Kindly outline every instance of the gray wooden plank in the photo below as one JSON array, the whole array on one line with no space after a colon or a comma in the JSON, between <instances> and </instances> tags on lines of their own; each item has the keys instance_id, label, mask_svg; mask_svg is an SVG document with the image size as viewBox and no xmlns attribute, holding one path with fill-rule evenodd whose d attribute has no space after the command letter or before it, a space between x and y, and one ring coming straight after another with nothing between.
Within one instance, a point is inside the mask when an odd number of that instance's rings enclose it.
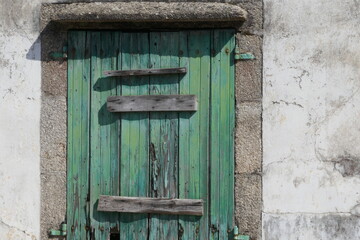
<instances>
[{"instance_id":1,"label":"gray wooden plank","mask_svg":"<svg viewBox=\"0 0 360 240\"><path fill-rule=\"evenodd\" d=\"M100 195L99 201L97 210L105 212L115 212L138 213L154 213L161 214L182 215L186 215L203 216L203 199L184 199L162 198L131 197L111 196Z\"/></svg>"},{"instance_id":2,"label":"gray wooden plank","mask_svg":"<svg viewBox=\"0 0 360 240\"><path fill-rule=\"evenodd\" d=\"M107 102L107 107L108 111L113 112L133 112L156 111L197 111L197 100L196 95L139 95L137 96L114 96L108 97Z\"/></svg>"},{"instance_id":3,"label":"gray wooden plank","mask_svg":"<svg viewBox=\"0 0 360 240\"><path fill-rule=\"evenodd\" d=\"M177 74L186 73L188 69L184 68L163 68L161 69L148 69L128 70L122 70L108 71L104 71L104 75L107 77L116 76L121 76L119 77L126 76L135 76L154 75L158 75L173 74Z\"/></svg>"}]
</instances>

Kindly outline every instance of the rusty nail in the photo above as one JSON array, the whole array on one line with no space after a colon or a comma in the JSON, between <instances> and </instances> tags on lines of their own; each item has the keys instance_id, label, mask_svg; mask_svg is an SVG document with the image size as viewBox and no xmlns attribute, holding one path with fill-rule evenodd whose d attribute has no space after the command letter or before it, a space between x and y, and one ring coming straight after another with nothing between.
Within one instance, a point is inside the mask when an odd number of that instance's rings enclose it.
<instances>
[{"instance_id":1,"label":"rusty nail","mask_svg":"<svg viewBox=\"0 0 360 240\"><path fill-rule=\"evenodd\" d=\"M74 231L75 228L74 225L72 225L71 230L72 231Z\"/></svg>"},{"instance_id":2,"label":"rusty nail","mask_svg":"<svg viewBox=\"0 0 360 240\"><path fill-rule=\"evenodd\" d=\"M100 228L100 231L104 231L104 227L102 225Z\"/></svg>"},{"instance_id":3,"label":"rusty nail","mask_svg":"<svg viewBox=\"0 0 360 240\"><path fill-rule=\"evenodd\" d=\"M225 51L226 53L227 55L230 51L227 47Z\"/></svg>"}]
</instances>

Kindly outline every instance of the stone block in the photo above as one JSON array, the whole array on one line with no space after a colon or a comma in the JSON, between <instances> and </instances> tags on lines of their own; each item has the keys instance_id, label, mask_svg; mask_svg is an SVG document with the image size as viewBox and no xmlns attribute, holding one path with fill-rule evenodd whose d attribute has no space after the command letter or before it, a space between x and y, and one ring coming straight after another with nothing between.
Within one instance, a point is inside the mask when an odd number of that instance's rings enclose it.
<instances>
[{"instance_id":1,"label":"stone block","mask_svg":"<svg viewBox=\"0 0 360 240\"><path fill-rule=\"evenodd\" d=\"M236 61L235 65L236 69L236 98L237 102L243 101L247 101L260 100L262 96L262 50L261 52L262 44L262 38L258 36L254 36L237 34L237 39L241 53L251 53L257 58L254 60L248 60L244 61L240 60Z\"/></svg>"},{"instance_id":2,"label":"stone block","mask_svg":"<svg viewBox=\"0 0 360 240\"><path fill-rule=\"evenodd\" d=\"M261 240L261 217L262 205L261 201L262 197L261 190L261 176L257 174L235 174L235 204L236 208L235 213L235 220L236 224L239 228L240 233L245 235L249 235L252 240Z\"/></svg>"},{"instance_id":3,"label":"stone block","mask_svg":"<svg viewBox=\"0 0 360 240\"><path fill-rule=\"evenodd\" d=\"M66 144L67 128L66 124L67 120L66 105L66 97L58 97L42 95L41 128L41 172L44 173L55 171L66 171Z\"/></svg>"},{"instance_id":4,"label":"stone block","mask_svg":"<svg viewBox=\"0 0 360 240\"><path fill-rule=\"evenodd\" d=\"M263 5L262 1L258 0L246 1L237 0L233 0L233 2L237 2L237 5L244 9L244 10L248 12L247 18L240 30L242 34L251 35L255 35L262 36L263 32Z\"/></svg>"},{"instance_id":5,"label":"stone block","mask_svg":"<svg viewBox=\"0 0 360 240\"><path fill-rule=\"evenodd\" d=\"M66 171L60 172L51 172L41 175L41 205L41 239L48 239L48 231L51 229L59 229L61 222L65 221L66 211Z\"/></svg>"},{"instance_id":6,"label":"stone block","mask_svg":"<svg viewBox=\"0 0 360 240\"><path fill-rule=\"evenodd\" d=\"M262 125L261 112L261 102L247 102L245 103L237 104L237 108L236 115L237 117L236 122L235 145L236 173L256 173L261 172L262 156L261 126Z\"/></svg>"}]
</instances>

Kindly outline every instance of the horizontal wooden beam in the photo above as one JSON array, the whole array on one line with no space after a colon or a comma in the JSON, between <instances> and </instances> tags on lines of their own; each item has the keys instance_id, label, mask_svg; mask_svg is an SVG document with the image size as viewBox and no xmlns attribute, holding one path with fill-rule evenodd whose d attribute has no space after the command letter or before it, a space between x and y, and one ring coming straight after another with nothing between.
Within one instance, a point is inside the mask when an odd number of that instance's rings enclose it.
<instances>
[{"instance_id":1,"label":"horizontal wooden beam","mask_svg":"<svg viewBox=\"0 0 360 240\"><path fill-rule=\"evenodd\" d=\"M159 214L182 215L186 215L203 216L203 200L199 199L180 199L158 198L134 197L108 196L100 195L97 211L112 212L137 213L154 213Z\"/></svg>"},{"instance_id":2,"label":"horizontal wooden beam","mask_svg":"<svg viewBox=\"0 0 360 240\"><path fill-rule=\"evenodd\" d=\"M186 73L187 71L188 70L184 67L182 68L173 68L153 69L148 69L128 70L122 70L108 71L104 71L104 75L107 77L111 77L118 76L122 77L127 76L135 76L154 75L158 75L173 74L177 74Z\"/></svg>"},{"instance_id":3,"label":"horizontal wooden beam","mask_svg":"<svg viewBox=\"0 0 360 240\"><path fill-rule=\"evenodd\" d=\"M134 112L157 111L197 111L197 102L196 95L140 95L138 96L114 96L108 97L107 102L107 107L108 111L113 112Z\"/></svg>"}]
</instances>

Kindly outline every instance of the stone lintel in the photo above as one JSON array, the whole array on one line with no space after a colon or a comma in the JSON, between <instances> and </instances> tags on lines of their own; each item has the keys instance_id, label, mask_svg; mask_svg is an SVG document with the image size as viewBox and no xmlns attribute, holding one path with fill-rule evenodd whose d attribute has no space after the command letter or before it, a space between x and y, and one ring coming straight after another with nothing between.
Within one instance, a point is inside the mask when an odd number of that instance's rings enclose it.
<instances>
[{"instance_id":1,"label":"stone lintel","mask_svg":"<svg viewBox=\"0 0 360 240\"><path fill-rule=\"evenodd\" d=\"M128 22L157 22L161 23L184 22L233 22L237 24L244 22L247 16L247 12L239 6L223 3L184 2L172 2L168 3L164 2L95 2L91 3L49 4L42 4L41 19L42 23L56 22L60 22L64 23L69 22Z\"/></svg>"}]
</instances>

